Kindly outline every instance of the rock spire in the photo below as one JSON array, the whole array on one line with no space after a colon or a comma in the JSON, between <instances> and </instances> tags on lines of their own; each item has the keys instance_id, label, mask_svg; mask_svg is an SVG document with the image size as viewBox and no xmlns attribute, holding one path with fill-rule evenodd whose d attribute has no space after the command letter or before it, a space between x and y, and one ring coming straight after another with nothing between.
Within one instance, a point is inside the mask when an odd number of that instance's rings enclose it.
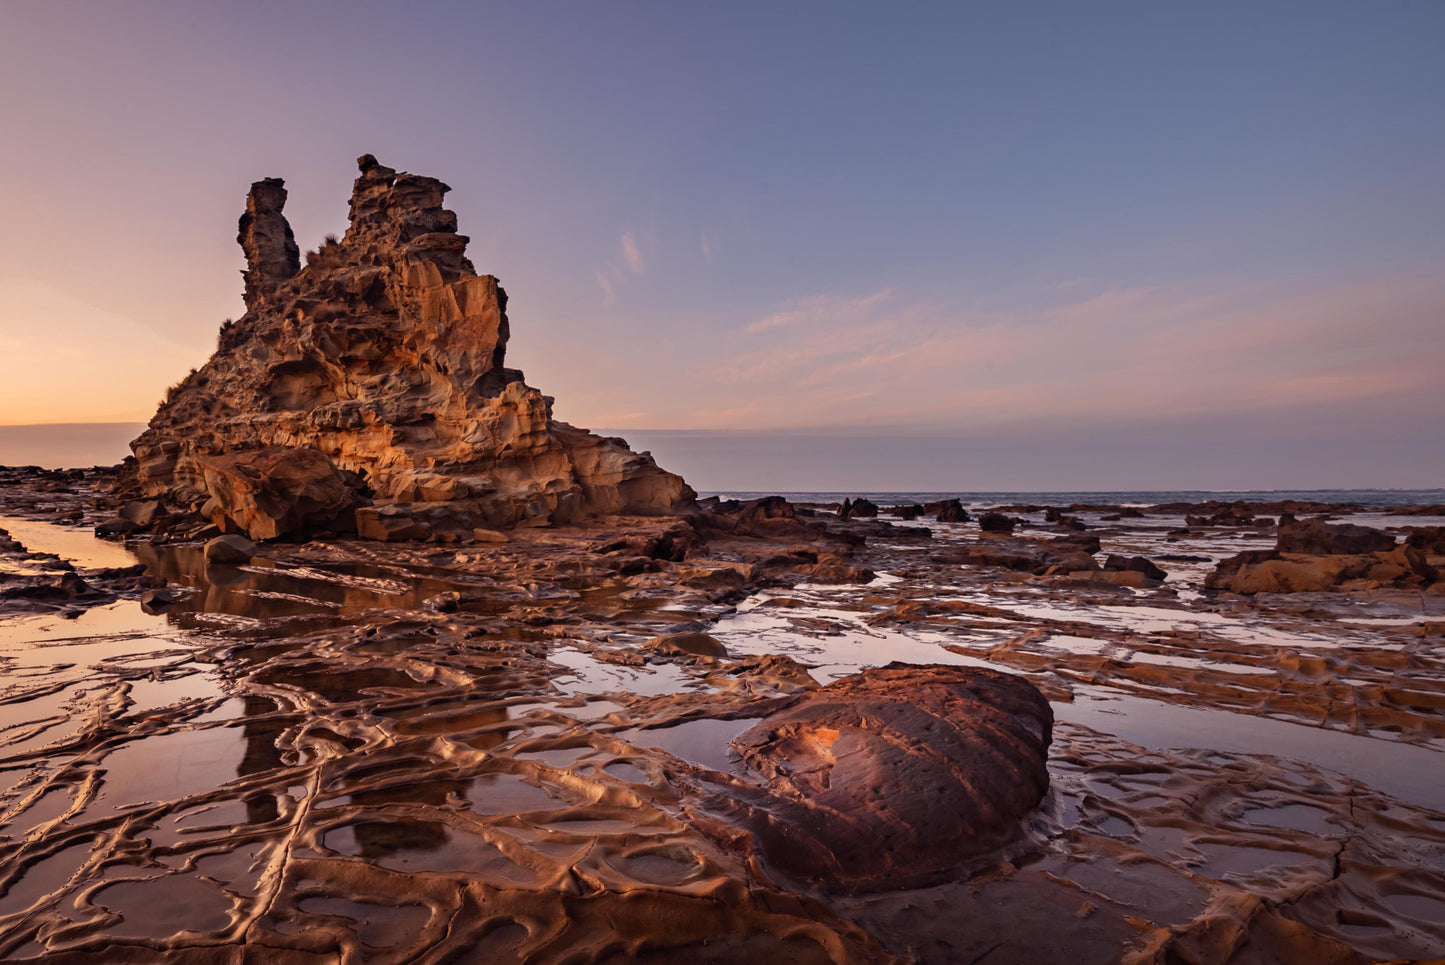
<instances>
[{"instance_id":1,"label":"rock spire","mask_svg":"<svg viewBox=\"0 0 1445 965\"><path fill-rule=\"evenodd\" d=\"M244 272L245 284L244 300L248 310L256 310L278 286L297 274L300 268L300 254L291 227L282 212L287 196L283 179L267 178L252 184L239 224L237 240L246 254L248 269Z\"/></svg>"},{"instance_id":2,"label":"rock spire","mask_svg":"<svg viewBox=\"0 0 1445 965\"><path fill-rule=\"evenodd\" d=\"M378 538L418 538L528 522L568 523L593 515L674 513L692 507L695 494L679 476L661 470L647 453L632 453L621 439L602 438L551 418L551 399L525 383L522 372L504 367L509 330L506 294L495 277L475 273L454 213L441 207L449 186L434 178L396 172L369 155L361 157L350 205L350 226L341 242L330 239L300 267L296 243L282 211L287 195L281 179L253 183L237 237L246 254L246 315L222 328L216 354L173 391L133 446L136 484L144 496L161 501L171 515L201 514L222 527L263 539L326 526Z\"/></svg>"}]
</instances>

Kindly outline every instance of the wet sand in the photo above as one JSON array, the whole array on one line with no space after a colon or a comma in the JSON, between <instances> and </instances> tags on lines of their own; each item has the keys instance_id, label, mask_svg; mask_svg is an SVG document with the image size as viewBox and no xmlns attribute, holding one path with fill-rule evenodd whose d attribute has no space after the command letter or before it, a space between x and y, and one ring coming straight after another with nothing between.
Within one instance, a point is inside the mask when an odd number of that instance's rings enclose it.
<instances>
[{"instance_id":1,"label":"wet sand","mask_svg":"<svg viewBox=\"0 0 1445 965\"><path fill-rule=\"evenodd\" d=\"M640 519L579 530L517 530L506 544L447 545L335 542L272 546L244 567L207 566L198 547L107 544L41 517L88 521L84 481L49 499L4 499L0 523L25 550L4 555L3 573L59 581L67 565L101 595L89 600L12 599L0 620L0 959L48 961L597 961L1352 961L1445 956L1444 597L1396 590L1248 598L1200 592L1210 562L1262 543L1257 531L1218 529L1177 537L1182 518L1083 519L1109 552L1148 555L1171 573L1163 586L1144 590L955 563L947 550L981 540L976 524L829 522L868 539L857 550L823 536L814 545L864 582L822 583L777 559L800 540L716 539L685 563L640 559L630 547L668 524ZM984 665L1024 675L1050 698L1056 717L1048 793L1025 838L975 874L904 890L843 894L774 869L715 803L756 781L728 743L803 688L893 661ZM729 657L667 656L641 647L658 633L702 628L726 645ZM162 578L177 600L148 614L137 598ZM1038 517L1022 539L1057 536Z\"/></svg>"}]
</instances>

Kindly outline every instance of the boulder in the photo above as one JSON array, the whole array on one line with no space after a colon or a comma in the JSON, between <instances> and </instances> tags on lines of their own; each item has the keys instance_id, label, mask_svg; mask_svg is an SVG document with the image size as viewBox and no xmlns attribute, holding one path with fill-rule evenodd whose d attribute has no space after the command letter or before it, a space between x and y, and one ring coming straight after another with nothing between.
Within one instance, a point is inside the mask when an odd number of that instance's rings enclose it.
<instances>
[{"instance_id":1,"label":"boulder","mask_svg":"<svg viewBox=\"0 0 1445 965\"><path fill-rule=\"evenodd\" d=\"M669 656L699 656L713 658L726 658L728 653L724 645L709 634L696 631L687 631L655 637L642 646L647 650Z\"/></svg>"},{"instance_id":2,"label":"boulder","mask_svg":"<svg viewBox=\"0 0 1445 965\"><path fill-rule=\"evenodd\" d=\"M114 517L95 526L94 531L95 535L100 537L119 536L125 536L135 532L139 529L138 525L132 520L121 517Z\"/></svg>"},{"instance_id":3,"label":"boulder","mask_svg":"<svg viewBox=\"0 0 1445 965\"><path fill-rule=\"evenodd\" d=\"M939 522L967 522L971 519L958 498L945 499L924 504L924 513L935 515Z\"/></svg>"},{"instance_id":4,"label":"boulder","mask_svg":"<svg viewBox=\"0 0 1445 965\"><path fill-rule=\"evenodd\" d=\"M316 449L270 446L263 448L204 458L200 464L210 498L204 509L213 523L225 530L242 532L254 540L269 540L304 529L329 526L351 508L355 499L330 459Z\"/></svg>"},{"instance_id":5,"label":"boulder","mask_svg":"<svg viewBox=\"0 0 1445 965\"><path fill-rule=\"evenodd\" d=\"M1429 587L1439 582L1439 573L1420 552L1406 545L1401 545L1388 552L1349 555L1285 554L1267 550L1246 552L1220 562L1205 580L1205 587L1248 595L1263 593L1323 592L1340 587L1366 588L1381 585L1409 588Z\"/></svg>"},{"instance_id":6,"label":"boulder","mask_svg":"<svg viewBox=\"0 0 1445 965\"><path fill-rule=\"evenodd\" d=\"M1405 545L1428 555L1445 556L1445 526L1436 526L1432 527L1408 527L1405 531L1407 535Z\"/></svg>"},{"instance_id":7,"label":"boulder","mask_svg":"<svg viewBox=\"0 0 1445 965\"><path fill-rule=\"evenodd\" d=\"M1305 560L1290 560L1279 558L1265 559L1255 563L1244 563L1224 580L1215 580L1213 573L1206 581L1206 586L1224 588L1240 594L1309 592L1327 591L1341 581L1348 564L1341 557L1317 557ZM1225 566L1222 562L1216 574Z\"/></svg>"},{"instance_id":8,"label":"boulder","mask_svg":"<svg viewBox=\"0 0 1445 965\"><path fill-rule=\"evenodd\" d=\"M204 546L203 554L207 564L220 565L243 565L250 562L258 553L258 548L255 543L238 534L227 534L210 539Z\"/></svg>"},{"instance_id":9,"label":"boulder","mask_svg":"<svg viewBox=\"0 0 1445 965\"><path fill-rule=\"evenodd\" d=\"M1167 574L1153 562L1142 556L1128 557L1109 553L1103 565L1105 571L1125 572L1130 571L1140 573L1149 580L1162 581L1166 579Z\"/></svg>"},{"instance_id":10,"label":"boulder","mask_svg":"<svg viewBox=\"0 0 1445 965\"><path fill-rule=\"evenodd\" d=\"M1396 544L1394 537L1380 530L1355 524L1330 524L1317 519L1279 526L1276 547L1277 552L1316 555L1339 555L1364 554L1392 550Z\"/></svg>"},{"instance_id":11,"label":"boulder","mask_svg":"<svg viewBox=\"0 0 1445 965\"><path fill-rule=\"evenodd\" d=\"M1040 691L1020 677L989 670L943 666L912 666L895 663L847 677L802 695L740 736L732 745L764 782L765 794L738 802L742 823L754 833L768 862L788 875L844 890L905 887L956 872L1020 836L1022 819L1038 804L1048 787L1047 756L1054 716Z\"/></svg>"},{"instance_id":12,"label":"boulder","mask_svg":"<svg viewBox=\"0 0 1445 965\"><path fill-rule=\"evenodd\" d=\"M1012 534L1016 522L1006 515L996 512L989 512L982 515L979 520L980 528L985 532L999 534Z\"/></svg>"},{"instance_id":13,"label":"boulder","mask_svg":"<svg viewBox=\"0 0 1445 965\"><path fill-rule=\"evenodd\" d=\"M170 608L175 601L174 593L165 588L149 589L143 593L140 600L140 604L143 611L149 614L159 614Z\"/></svg>"},{"instance_id":14,"label":"boulder","mask_svg":"<svg viewBox=\"0 0 1445 965\"><path fill-rule=\"evenodd\" d=\"M846 499L839 513L840 518L846 519L863 518L876 518L879 513L879 506L867 499L861 497L855 501Z\"/></svg>"}]
</instances>

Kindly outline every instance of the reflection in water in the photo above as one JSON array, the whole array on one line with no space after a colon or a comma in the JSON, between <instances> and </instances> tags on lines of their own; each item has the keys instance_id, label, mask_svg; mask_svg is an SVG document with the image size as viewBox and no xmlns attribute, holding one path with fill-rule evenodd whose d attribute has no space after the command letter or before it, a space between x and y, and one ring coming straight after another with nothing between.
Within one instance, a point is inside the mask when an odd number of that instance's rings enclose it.
<instances>
[{"instance_id":1,"label":"reflection in water","mask_svg":"<svg viewBox=\"0 0 1445 965\"><path fill-rule=\"evenodd\" d=\"M447 826L440 822L408 818L394 821L363 821L350 826L356 846L363 857L377 858L409 853L422 853L439 850L451 840ZM423 808L445 806L452 795L460 799L465 795L469 781L433 779L420 783L408 783L367 790L353 791L350 795L352 805L380 809L398 805L419 806Z\"/></svg>"},{"instance_id":2,"label":"reflection in water","mask_svg":"<svg viewBox=\"0 0 1445 965\"><path fill-rule=\"evenodd\" d=\"M301 567L275 563L259 558L244 566L218 566L206 564L202 546L135 544L130 548L151 573L161 576L170 584L194 588L198 592L177 604L173 613L225 614L263 619L325 614L338 618L353 617L366 610L381 608L415 609L428 598L447 591L465 589L466 585L422 574L404 567L388 568L358 563L316 563Z\"/></svg>"},{"instance_id":3,"label":"reflection in water","mask_svg":"<svg viewBox=\"0 0 1445 965\"><path fill-rule=\"evenodd\" d=\"M356 849L348 852L373 859L438 851L450 841L448 827L442 822L407 819L392 821L365 821L348 826ZM328 835L328 847L332 839Z\"/></svg>"}]
</instances>

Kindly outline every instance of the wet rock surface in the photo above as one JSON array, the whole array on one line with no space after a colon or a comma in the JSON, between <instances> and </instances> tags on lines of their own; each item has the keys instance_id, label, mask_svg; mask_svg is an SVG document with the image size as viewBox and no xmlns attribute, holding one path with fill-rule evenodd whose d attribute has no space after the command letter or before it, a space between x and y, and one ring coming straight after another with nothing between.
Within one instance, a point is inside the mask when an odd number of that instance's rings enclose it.
<instances>
[{"instance_id":1,"label":"wet rock surface","mask_svg":"<svg viewBox=\"0 0 1445 965\"><path fill-rule=\"evenodd\" d=\"M742 822L756 833L772 866L830 888L895 888L955 871L1020 836L1022 819L1037 806L1049 784L1046 763L1053 718L1045 699L1021 678L986 670L892 664L849 676L800 696L793 704L764 718L733 743L747 766L764 778L767 797L741 796Z\"/></svg>"},{"instance_id":2,"label":"wet rock surface","mask_svg":"<svg viewBox=\"0 0 1445 965\"><path fill-rule=\"evenodd\" d=\"M1041 560L1065 550L1042 512L1010 507L1018 536L984 535L973 522L844 520L778 501L716 504L692 522L635 516L568 529L516 528L503 541L275 541L247 563L208 562L204 542L95 541L89 527L118 514L103 476L0 471L1 563L8 588L59 576L45 554L111 595L70 605L19 599L0 623L0 959L49 961L440 960L535 961L1342 961L1429 958L1445 944L1445 801L1439 790L1445 598L1416 588L1344 584L1316 593L1242 595L1203 587L1216 562L1274 540L1251 525L1177 536L1184 513L1067 508L1089 527L1067 553L1074 562L1169 558L1165 580L1125 587L1048 566L1001 566L973 555L974 546ZM781 864L751 820L819 775L817 736L858 714L857 742L918 731L899 698L929 674L950 694L955 680L993 680L1002 672L1026 681L1049 699L1048 790L999 841L980 842L979 862L914 880L901 860L853 852L870 879L829 887ZM870 778L894 759L926 765L929 742L883 742L857 756ZM884 827L906 798L861 792L857 819ZM164 587L174 602L155 616L141 611L141 594ZM1353 521L1404 536L1397 522L1355 513ZM1002 725L1043 718L1030 699ZM922 839L878 834L904 855ZM842 690L858 699L809 717ZM765 736L791 728L803 751ZM647 646L696 634L697 647ZM818 580L818 566L853 579ZM911 682L869 683L896 672Z\"/></svg>"}]
</instances>

